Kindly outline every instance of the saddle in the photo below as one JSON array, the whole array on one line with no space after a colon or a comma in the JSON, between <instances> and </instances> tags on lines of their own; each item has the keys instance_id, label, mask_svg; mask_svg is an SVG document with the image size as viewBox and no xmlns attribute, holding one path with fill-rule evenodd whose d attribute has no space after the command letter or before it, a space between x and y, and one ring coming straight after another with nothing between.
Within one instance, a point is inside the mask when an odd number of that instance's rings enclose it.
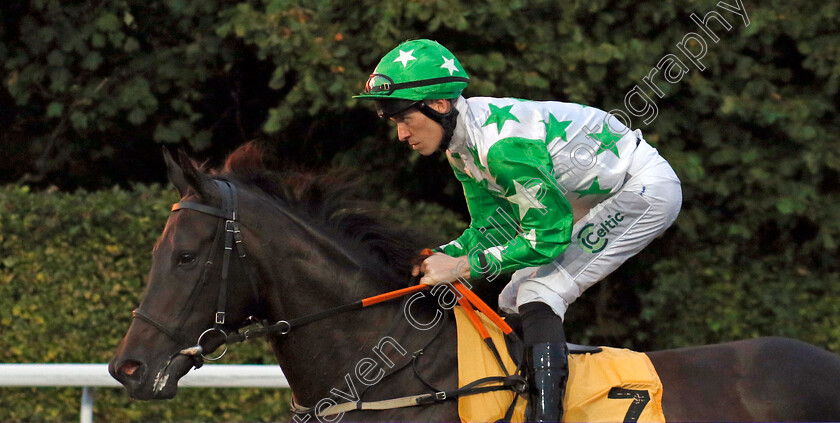
<instances>
[{"instance_id":1,"label":"saddle","mask_svg":"<svg viewBox=\"0 0 840 423\"><path fill-rule=\"evenodd\" d=\"M661 404L663 388L660 379L646 354L624 349L605 347L593 347L569 344L570 353L568 386L564 400L564 421L611 422L634 421L655 422L665 422ZM476 380L490 376L503 376L517 371L516 359L508 353L520 348L507 348L503 334L484 314L478 313L500 353L506 372L502 370L497 359L489 349L460 306L453 309L457 321L459 386L464 386ZM513 391L494 391L475 395L459 397L459 414L462 422L492 422L503 419L509 407L515 401L511 422L524 422L527 399L522 396L516 396ZM512 316L506 316L505 321L516 331L517 319Z\"/></svg>"}]
</instances>

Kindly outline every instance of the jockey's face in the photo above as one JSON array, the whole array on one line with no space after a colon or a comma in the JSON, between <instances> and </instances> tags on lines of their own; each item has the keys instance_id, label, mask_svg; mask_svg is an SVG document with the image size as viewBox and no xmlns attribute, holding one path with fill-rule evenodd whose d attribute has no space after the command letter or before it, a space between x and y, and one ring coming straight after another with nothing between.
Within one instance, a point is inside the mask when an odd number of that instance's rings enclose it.
<instances>
[{"instance_id":1,"label":"jockey's face","mask_svg":"<svg viewBox=\"0 0 840 423\"><path fill-rule=\"evenodd\" d=\"M444 134L442 126L421 112L417 108L413 107L390 118L395 124L396 122L399 140L408 142L412 148L420 154L426 156L433 154L439 147ZM431 108L441 113L445 113L449 111L450 105L449 101L445 100L434 100L427 103Z\"/></svg>"}]
</instances>

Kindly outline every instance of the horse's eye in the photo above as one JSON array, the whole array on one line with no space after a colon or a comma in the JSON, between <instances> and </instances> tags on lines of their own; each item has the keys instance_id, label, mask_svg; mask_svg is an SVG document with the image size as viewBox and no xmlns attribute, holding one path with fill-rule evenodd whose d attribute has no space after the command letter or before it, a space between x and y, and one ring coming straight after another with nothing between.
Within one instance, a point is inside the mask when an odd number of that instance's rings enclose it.
<instances>
[{"instance_id":1,"label":"horse's eye","mask_svg":"<svg viewBox=\"0 0 840 423\"><path fill-rule=\"evenodd\" d=\"M184 253L179 256L178 261L178 265L183 265L193 263L196 259L196 255L192 253Z\"/></svg>"}]
</instances>

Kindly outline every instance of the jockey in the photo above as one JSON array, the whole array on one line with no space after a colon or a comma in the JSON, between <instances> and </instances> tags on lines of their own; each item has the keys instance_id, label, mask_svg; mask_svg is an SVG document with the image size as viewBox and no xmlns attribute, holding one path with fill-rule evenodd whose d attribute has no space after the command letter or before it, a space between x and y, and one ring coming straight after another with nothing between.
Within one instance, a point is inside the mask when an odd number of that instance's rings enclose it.
<instances>
[{"instance_id":1,"label":"jockey","mask_svg":"<svg viewBox=\"0 0 840 423\"><path fill-rule=\"evenodd\" d=\"M680 181L671 167L643 137L639 130L633 131L611 115L596 108L572 103L531 101L512 98L461 97L470 79L456 57L443 46L431 40L415 40L402 43L382 58L358 98L374 100L378 115L396 123L399 139L424 156L443 151L463 187L471 218L470 226L460 237L441 247L412 271L417 275L422 272L421 283L432 285L466 279L494 279L499 273L514 272L498 299L502 311L521 314L531 395L528 421L561 421L568 368L566 341L561 321L569 305L584 292L646 246L671 225L678 215L682 199Z\"/></svg>"}]
</instances>

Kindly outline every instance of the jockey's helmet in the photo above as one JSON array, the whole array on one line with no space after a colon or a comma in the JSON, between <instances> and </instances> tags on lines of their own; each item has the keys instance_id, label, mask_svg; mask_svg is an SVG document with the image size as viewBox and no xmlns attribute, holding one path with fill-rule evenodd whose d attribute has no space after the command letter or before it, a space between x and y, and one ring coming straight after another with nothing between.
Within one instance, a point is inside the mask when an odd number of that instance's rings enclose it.
<instances>
[{"instance_id":1,"label":"jockey's helmet","mask_svg":"<svg viewBox=\"0 0 840 423\"><path fill-rule=\"evenodd\" d=\"M467 86L470 78L458 60L447 48L432 40L420 39L403 42L383 57L365 84L364 91L353 98L374 99L379 117L388 118L415 106L422 110L422 100L449 99L456 99Z\"/></svg>"}]
</instances>

